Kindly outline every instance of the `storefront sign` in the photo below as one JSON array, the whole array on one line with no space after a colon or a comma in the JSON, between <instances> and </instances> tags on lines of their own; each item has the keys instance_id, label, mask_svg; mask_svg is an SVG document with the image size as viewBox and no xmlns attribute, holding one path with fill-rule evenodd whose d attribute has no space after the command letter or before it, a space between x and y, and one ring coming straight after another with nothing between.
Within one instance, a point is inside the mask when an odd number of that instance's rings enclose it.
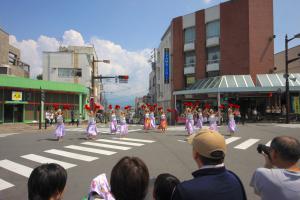
<instances>
[{"instance_id":1,"label":"storefront sign","mask_svg":"<svg viewBox=\"0 0 300 200\"><path fill-rule=\"evenodd\" d=\"M12 101L22 101L22 92L12 91Z\"/></svg>"},{"instance_id":2,"label":"storefront sign","mask_svg":"<svg viewBox=\"0 0 300 200\"><path fill-rule=\"evenodd\" d=\"M169 83L169 48L164 48L164 83Z\"/></svg>"},{"instance_id":3,"label":"storefront sign","mask_svg":"<svg viewBox=\"0 0 300 200\"><path fill-rule=\"evenodd\" d=\"M294 96L293 98L292 96L292 100L293 104L292 102L292 108L294 112L295 113L300 114L300 107L299 96Z\"/></svg>"}]
</instances>

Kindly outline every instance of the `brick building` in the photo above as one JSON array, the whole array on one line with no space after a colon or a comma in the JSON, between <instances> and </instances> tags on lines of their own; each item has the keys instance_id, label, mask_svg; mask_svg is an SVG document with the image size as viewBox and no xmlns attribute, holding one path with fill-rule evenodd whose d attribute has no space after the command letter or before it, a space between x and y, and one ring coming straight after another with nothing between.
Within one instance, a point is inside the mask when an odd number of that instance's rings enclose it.
<instances>
[{"instance_id":1,"label":"brick building","mask_svg":"<svg viewBox=\"0 0 300 200\"><path fill-rule=\"evenodd\" d=\"M231 0L212 7L174 18L167 29L162 38L158 49L157 58L156 80L157 84L157 102L165 108L174 108L175 102L173 92L186 89L194 84L199 80L211 77L227 75L250 75L255 82L256 80L256 74L263 74L267 73L274 68L274 52L273 29L273 0ZM177 101L182 103L186 99L190 99L195 98L191 95L183 95L178 97Z\"/></svg>"}]
</instances>

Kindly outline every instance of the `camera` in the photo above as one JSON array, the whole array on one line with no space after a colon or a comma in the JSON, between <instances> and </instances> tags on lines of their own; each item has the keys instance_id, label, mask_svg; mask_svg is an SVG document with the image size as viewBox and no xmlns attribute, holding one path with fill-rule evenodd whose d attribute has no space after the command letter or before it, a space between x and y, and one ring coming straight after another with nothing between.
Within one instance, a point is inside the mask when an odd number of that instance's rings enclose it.
<instances>
[{"instance_id":1,"label":"camera","mask_svg":"<svg viewBox=\"0 0 300 200\"><path fill-rule=\"evenodd\" d=\"M258 144L257 149L258 153L262 154L262 152L269 156L270 158L270 152L271 148L270 147L263 144Z\"/></svg>"}]
</instances>

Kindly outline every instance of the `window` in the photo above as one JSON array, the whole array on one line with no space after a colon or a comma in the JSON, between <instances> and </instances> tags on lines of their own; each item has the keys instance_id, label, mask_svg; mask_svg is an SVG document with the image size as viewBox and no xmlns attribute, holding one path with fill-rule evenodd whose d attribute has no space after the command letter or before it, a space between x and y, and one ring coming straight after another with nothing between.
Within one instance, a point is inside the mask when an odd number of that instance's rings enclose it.
<instances>
[{"instance_id":1,"label":"window","mask_svg":"<svg viewBox=\"0 0 300 200\"><path fill-rule=\"evenodd\" d=\"M8 74L8 68L6 67L0 67L0 74Z\"/></svg>"},{"instance_id":2,"label":"window","mask_svg":"<svg viewBox=\"0 0 300 200\"><path fill-rule=\"evenodd\" d=\"M192 52L186 52L185 55L185 63L184 67L195 67L196 60L196 56L194 51L190 51Z\"/></svg>"},{"instance_id":3,"label":"window","mask_svg":"<svg viewBox=\"0 0 300 200\"><path fill-rule=\"evenodd\" d=\"M220 35L220 21L218 20L216 21L210 22L206 24L206 38L219 37Z\"/></svg>"},{"instance_id":4,"label":"window","mask_svg":"<svg viewBox=\"0 0 300 200\"><path fill-rule=\"evenodd\" d=\"M207 48L207 60L208 60L207 64L219 63L220 59L220 49L218 45L217 47L213 47Z\"/></svg>"},{"instance_id":5,"label":"window","mask_svg":"<svg viewBox=\"0 0 300 200\"><path fill-rule=\"evenodd\" d=\"M188 87L194 84L196 80L194 75L190 76L185 76L185 83L186 87Z\"/></svg>"},{"instance_id":6,"label":"window","mask_svg":"<svg viewBox=\"0 0 300 200\"><path fill-rule=\"evenodd\" d=\"M191 28L186 28L184 31L184 40L185 44L187 43L191 43L195 41L195 27L189 27Z\"/></svg>"},{"instance_id":7,"label":"window","mask_svg":"<svg viewBox=\"0 0 300 200\"><path fill-rule=\"evenodd\" d=\"M206 73L207 78L211 77L215 77L220 75L219 71L210 71Z\"/></svg>"},{"instance_id":8,"label":"window","mask_svg":"<svg viewBox=\"0 0 300 200\"><path fill-rule=\"evenodd\" d=\"M72 68L58 68L58 77L74 77L76 76L81 77L82 75L82 69Z\"/></svg>"}]
</instances>

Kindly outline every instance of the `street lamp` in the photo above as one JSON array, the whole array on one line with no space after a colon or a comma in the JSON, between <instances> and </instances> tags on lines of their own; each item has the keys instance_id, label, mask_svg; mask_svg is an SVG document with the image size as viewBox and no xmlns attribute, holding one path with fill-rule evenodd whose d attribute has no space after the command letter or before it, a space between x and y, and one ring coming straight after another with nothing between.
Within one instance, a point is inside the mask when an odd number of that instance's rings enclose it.
<instances>
[{"instance_id":1,"label":"street lamp","mask_svg":"<svg viewBox=\"0 0 300 200\"><path fill-rule=\"evenodd\" d=\"M286 91L285 95L286 103L286 124L289 124L290 120L289 121L290 108L290 104L289 83L289 79L288 64L297 60L300 59L300 55L297 55L299 56L290 60L288 60L288 42L289 42L296 38L300 38L300 33L297 34L293 36L295 37L288 39L288 37L286 33L285 40L285 74L284 76L286 80Z\"/></svg>"}]
</instances>

